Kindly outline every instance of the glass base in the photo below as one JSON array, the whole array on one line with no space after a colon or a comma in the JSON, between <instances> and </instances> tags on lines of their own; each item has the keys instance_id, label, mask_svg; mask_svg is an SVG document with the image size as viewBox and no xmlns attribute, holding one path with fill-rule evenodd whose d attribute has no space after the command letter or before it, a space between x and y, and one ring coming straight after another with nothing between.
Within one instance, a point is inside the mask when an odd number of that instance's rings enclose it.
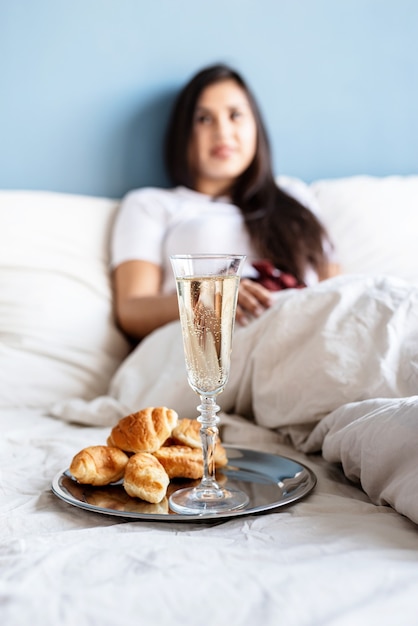
<instances>
[{"instance_id":1,"label":"glass base","mask_svg":"<svg viewBox=\"0 0 418 626\"><path fill-rule=\"evenodd\" d=\"M244 508L248 505L249 501L247 494L242 491L233 489L195 487L189 488L179 489L170 496L169 501L170 507L174 512L186 515L200 515L222 513Z\"/></svg>"}]
</instances>

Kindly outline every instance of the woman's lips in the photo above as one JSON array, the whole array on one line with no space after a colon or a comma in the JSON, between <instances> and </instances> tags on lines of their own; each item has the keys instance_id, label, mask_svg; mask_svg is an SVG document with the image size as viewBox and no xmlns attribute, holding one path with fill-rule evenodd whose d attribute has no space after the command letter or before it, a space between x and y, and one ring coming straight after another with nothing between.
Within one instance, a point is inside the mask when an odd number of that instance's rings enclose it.
<instances>
[{"instance_id":1,"label":"woman's lips","mask_svg":"<svg viewBox=\"0 0 418 626\"><path fill-rule=\"evenodd\" d=\"M211 150L211 156L215 157L216 158L225 159L230 157L235 151L235 149L231 146L226 145L222 145L216 147Z\"/></svg>"}]
</instances>

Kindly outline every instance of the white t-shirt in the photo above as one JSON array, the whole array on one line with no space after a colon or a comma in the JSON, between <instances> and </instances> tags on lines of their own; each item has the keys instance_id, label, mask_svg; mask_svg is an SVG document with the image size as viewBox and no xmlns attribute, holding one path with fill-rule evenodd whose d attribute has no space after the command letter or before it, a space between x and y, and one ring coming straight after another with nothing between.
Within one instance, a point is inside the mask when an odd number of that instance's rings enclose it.
<instances>
[{"instance_id":1,"label":"white t-shirt","mask_svg":"<svg viewBox=\"0 0 418 626\"><path fill-rule=\"evenodd\" d=\"M214 199L204 194L182 187L171 189L149 188L130 191L122 201L115 223L111 251L111 262L113 269L125 261L136 260L144 260L161 266L163 271L162 292L166 294L175 290L175 282L169 259L170 255L199 253L216 254L238 254L247 256L242 275L246 277L254 277L258 274L251 265L258 259L251 243L239 208L229 202L227 198ZM316 282L317 278L313 271L305 278L309 283ZM288 193L292 193L292 189L281 185Z\"/></svg>"}]
</instances>

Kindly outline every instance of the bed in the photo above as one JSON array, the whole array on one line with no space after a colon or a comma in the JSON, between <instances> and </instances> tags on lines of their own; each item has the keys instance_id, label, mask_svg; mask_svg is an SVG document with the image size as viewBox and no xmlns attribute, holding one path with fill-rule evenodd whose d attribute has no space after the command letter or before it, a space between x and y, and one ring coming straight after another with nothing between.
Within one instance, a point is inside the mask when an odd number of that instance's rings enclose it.
<instances>
[{"instance_id":1,"label":"bed","mask_svg":"<svg viewBox=\"0 0 418 626\"><path fill-rule=\"evenodd\" d=\"M2 626L112 625L281 624L297 625L416 624L418 581L418 270L414 227L418 202L418 176L357 177L298 184L314 196L337 247L344 275L307 289L282 291L264 321L235 336L230 382L221 400L221 437L234 459L234 449L292 461L313 477L300 497L265 511L214 519L176 520L176 516L114 515L68 502L53 491L53 480L63 475L75 453L85 446L104 443L113 424L123 415L146 406L171 406L182 416L195 416L196 399L187 386L177 322L156 333L133 350L115 324L109 270L109 238L119 199L34 191L0 191L0 360L0 479L0 616Z\"/></svg>"}]
</instances>

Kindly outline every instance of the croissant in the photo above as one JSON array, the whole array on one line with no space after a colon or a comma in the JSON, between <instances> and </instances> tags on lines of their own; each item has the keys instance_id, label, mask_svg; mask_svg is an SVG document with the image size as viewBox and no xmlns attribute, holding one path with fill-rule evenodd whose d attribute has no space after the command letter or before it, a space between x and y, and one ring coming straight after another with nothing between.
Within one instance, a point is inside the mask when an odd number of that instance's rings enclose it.
<instances>
[{"instance_id":1,"label":"croissant","mask_svg":"<svg viewBox=\"0 0 418 626\"><path fill-rule=\"evenodd\" d=\"M178 420L178 415L174 410L163 407L149 407L137 412L129 415L121 419L112 429L107 441L108 445L117 447L124 451L136 453L142 451L153 452L160 448L170 436L172 431Z\"/></svg>"},{"instance_id":2,"label":"croissant","mask_svg":"<svg viewBox=\"0 0 418 626\"><path fill-rule=\"evenodd\" d=\"M192 448L197 448L201 449L202 445L200 435L200 423L195 419L191 419L183 418L178 421L172 432L171 439L174 444L184 446L188 446ZM218 436L216 443L214 458L216 468L217 467L221 467L226 465L228 461L226 451L222 445Z\"/></svg>"},{"instance_id":3,"label":"croissant","mask_svg":"<svg viewBox=\"0 0 418 626\"><path fill-rule=\"evenodd\" d=\"M79 483L97 486L102 486L118 480L122 478L128 461L128 457L120 448L101 445L97 445L84 448L73 457L69 470L71 474Z\"/></svg>"},{"instance_id":4,"label":"croissant","mask_svg":"<svg viewBox=\"0 0 418 626\"><path fill-rule=\"evenodd\" d=\"M200 428L200 423L195 419L190 419L184 418L179 420L177 424L173 429L172 434L172 438L175 443L179 445L186 445L195 448L201 447Z\"/></svg>"},{"instance_id":5,"label":"croissant","mask_svg":"<svg viewBox=\"0 0 418 626\"><path fill-rule=\"evenodd\" d=\"M145 452L139 452L130 457L125 469L124 482L124 486L125 490L130 496L142 499L150 503L156 504L161 502L165 498L170 479L161 463L151 453Z\"/></svg>"},{"instance_id":6,"label":"croissant","mask_svg":"<svg viewBox=\"0 0 418 626\"><path fill-rule=\"evenodd\" d=\"M163 466L170 479L177 478L197 479L203 477L203 459L201 449L196 448L192 448L188 446L173 445L160 448L153 454Z\"/></svg>"}]
</instances>

